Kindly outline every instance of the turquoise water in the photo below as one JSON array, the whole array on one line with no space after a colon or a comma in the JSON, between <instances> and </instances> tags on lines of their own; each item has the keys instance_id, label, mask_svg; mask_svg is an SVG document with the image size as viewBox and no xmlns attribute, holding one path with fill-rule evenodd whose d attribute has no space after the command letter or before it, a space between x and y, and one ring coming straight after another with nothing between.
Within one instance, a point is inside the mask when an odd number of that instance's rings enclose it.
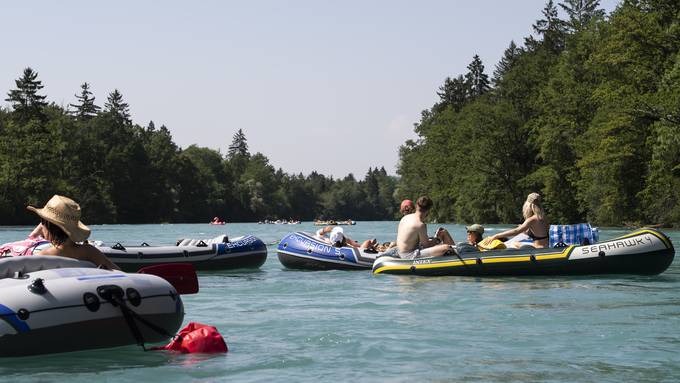
<instances>
[{"instance_id":1,"label":"turquoise water","mask_svg":"<svg viewBox=\"0 0 680 383\"><path fill-rule=\"evenodd\" d=\"M227 355L177 355L161 352L143 352L137 346L26 358L0 359L0 381L14 382L91 381L142 382L294 381L299 382L342 381L605 382L677 382L680 378L680 267L676 260L664 274L653 276L526 277L505 278L373 276L369 271L294 271L283 269L275 254L276 244L288 231L315 229L310 223L299 225L228 224L222 227L205 224L181 225L93 225L93 238L110 243L168 245L180 238L209 238L225 232L232 236L254 234L269 244L269 257L260 270L199 273L201 293L184 297L187 321L196 321L217 326L231 349ZM376 237L383 242L394 238L397 222L360 222L344 231L357 240ZM29 227L0 228L0 243L21 239L30 231ZM465 237L463 225L445 225L457 240ZM601 240L627 233L622 229L602 230ZM677 249L680 245L680 231L666 231ZM510 227L498 225L489 229L489 233Z\"/></svg>"}]
</instances>

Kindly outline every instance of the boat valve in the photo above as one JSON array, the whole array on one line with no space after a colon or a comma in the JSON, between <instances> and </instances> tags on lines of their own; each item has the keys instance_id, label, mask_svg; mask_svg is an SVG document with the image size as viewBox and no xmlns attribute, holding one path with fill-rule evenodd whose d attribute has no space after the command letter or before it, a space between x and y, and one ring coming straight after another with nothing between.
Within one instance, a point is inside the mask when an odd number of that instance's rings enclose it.
<instances>
[{"instance_id":1,"label":"boat valve","mask_svg":"<svg viewBox=\"0 0 680 383\"><path fill-rule=\"evenodd\" d=\"M41 278L37 278L28 286L28 290L35 294L39 294L40 295L44 294L48 291L47 290L44 284L44 280Z\"/></svg>"}]
</instances>

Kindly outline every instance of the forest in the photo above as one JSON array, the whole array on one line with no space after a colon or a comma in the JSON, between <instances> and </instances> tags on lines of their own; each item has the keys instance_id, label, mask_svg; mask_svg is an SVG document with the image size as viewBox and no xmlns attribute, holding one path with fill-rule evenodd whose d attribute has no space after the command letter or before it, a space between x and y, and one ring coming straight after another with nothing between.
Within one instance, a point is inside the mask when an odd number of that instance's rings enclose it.
<instances>
[{"instance_id":1,"label":"forest","mask_svg":"<svg viewBox=\"0 0 680 383\"><path fill-rule=\"evenodd\" d=\"M249 152L246 136L240 129L235 133L226 153L193 145L183 149L174 144L170 131L164 126L156 127L152 121L145 127L132 123L128 105L118 89L110 93L103 107L98 106L88 83L83 83L74 103L65 108L46 102L40 90L43 86L34 70L27 67L8 96L12 109L0 111L0 224L26 224L36 220L26 209L26 205L42 206L54 193L69 196L80 203L85 223L102 223L209 222L214 215L232 222L254 221L278 218L311 220L317 218L368 220L392 219L398 209L393 202L396 178L388 175L384 168L369 169L363 180L358 180L351 174L342 179L335 179L314 172L306 176L285 173L273 167L265 155Z\"/></svg>"},{"instance_id":2,"label":"forest","mask_svg":"<svg viewBox=\"0 0 680 383\"><path fill-rule=\"evenodd\" d=\"M631 223L680 225L680 3L676 0L624 0L609 16L595 0L548 1L532 28L534 32L520 43L511 41L490 75L478 55L473 55L466 73L448 76L435 92L439 99L414 125L417 138L400 146L397 176L389 175L384 167L370 168L361 180L350 174L339 180L319 174L290 174L271 165L263 153L250 153L245 133L237 127L224 128L234 133L226 152L196 146L178 147L167 127L135 124L120 90L110 92L101 106L85 81L75 93L73 103L64 107L48 101L36 69L26 68L6 95L7 106L0 109L0 225L33 224L36 218L26 211L27 204L41 206L55 193L69 196L81 204L84 223L112 223L206 222L216 215L232 222L282 218L319 219L389 220L397 218L399 200L427 194L436 202L432 219L439 222L518 223L522 203L528 192L540 192L552 223L587 222L615 226Z\"/></svg>"},{"instance_id":3,"label":"forest","mask_svg":"<svg viewBox=\"0 0 680 383\"><path fill-rule=\"evenodd\" d=\"M418 139L406 142L400 149L398 195L429 194L435 202L435 220L460 222L519 222L522 203L529 192L541 192L551 223L591 222L600 225L618 226L632 223L678 225L680 220L680 3L676 0L625 0L609 15L605 15L597 0L568 0L556 4L549 0L533 26L533 34L520 43L511 41L490 76L478 56L472 57L467 73L447 78L438 90L439 101L423 112L415 127Z\"/></svg>"}]
</instances>

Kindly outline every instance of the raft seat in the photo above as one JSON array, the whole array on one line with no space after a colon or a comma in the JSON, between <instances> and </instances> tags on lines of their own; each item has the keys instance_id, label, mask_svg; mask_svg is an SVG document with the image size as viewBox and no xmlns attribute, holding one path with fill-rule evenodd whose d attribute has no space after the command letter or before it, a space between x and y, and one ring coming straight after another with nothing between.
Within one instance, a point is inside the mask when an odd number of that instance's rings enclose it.
<instances>
[{"instance_id":1,"label":"raft seat","mask_svg":"<svg viewBox=\"0 0 680 383\"><path fill-rule=\"evenodd\" d=\"M186 246L203 247L207 247L213 244L224 243L228 243L229 241L228 236L225 234L217 236L211 239L182 239L177 242L177 246Z\"/></svg>"}]
</instances>

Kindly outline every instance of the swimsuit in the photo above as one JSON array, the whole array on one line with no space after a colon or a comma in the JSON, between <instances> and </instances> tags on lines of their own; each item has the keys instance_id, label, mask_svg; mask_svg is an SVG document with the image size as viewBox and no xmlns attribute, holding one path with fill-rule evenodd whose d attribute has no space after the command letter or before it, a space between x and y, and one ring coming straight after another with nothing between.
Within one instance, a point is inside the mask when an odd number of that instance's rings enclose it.
<instances>
[{"instance_id":1,"label":"swimsuit","mask_svg":"<svg viewBox=\"0 0 680 383\"><path fill-rule=\"evenodd\" d=\"M413 250L405 252L399 252L398 254L399 258L406 259L412 259L432 257L433 247L428 248L424 249L417 248Z\"/></svg>"},{"instance_id":2,"label":"swimsuit","mask_svg":"<svg viewBox=\"0 0 680 383\"><path fill-rule=\"evenodd\" d=\"M529 228L526 233L532 240L536 241L546 239L550 236L547 234L544 236L540 236L542 237L536 236Z\"/></svg>"}]
</instances>

